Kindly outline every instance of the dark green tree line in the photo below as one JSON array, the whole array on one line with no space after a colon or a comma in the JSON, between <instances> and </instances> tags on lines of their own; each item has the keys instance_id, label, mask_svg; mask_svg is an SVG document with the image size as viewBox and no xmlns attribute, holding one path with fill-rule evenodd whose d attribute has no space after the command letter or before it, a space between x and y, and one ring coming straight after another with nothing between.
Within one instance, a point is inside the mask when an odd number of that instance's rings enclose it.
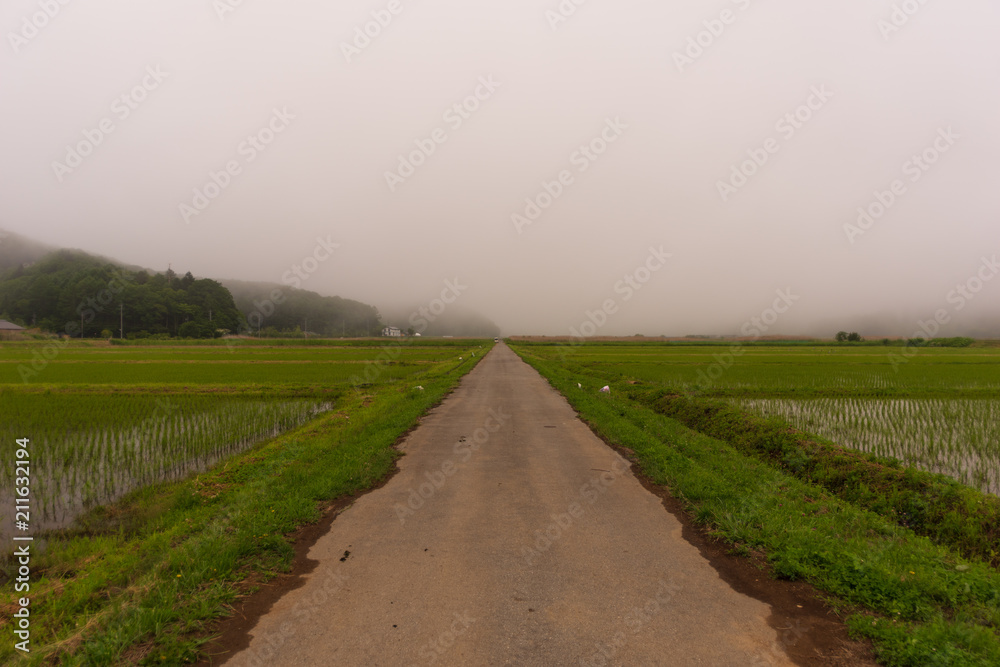
<instances>
[{"instance_id":1,"label":"dark green tree line","mask_svg":"<svg viewBox=\"0 0 1000 667\"><path fill-rule=\"evenodd\" d=\"M98 336L103 329L120 336L120 320L124 320L124 334L165 334L171 336L206 338L217 336L223 331L236 332L245 322L228 290L215 280L196 279L189 273L179 278L174 272L158 273L129 270L79 251L61 250L50 254L27 268L20 266L6 271L0 280L0 316L24 326L36 326L47 331L87 337Z\"/></svg>"}]
</instances>

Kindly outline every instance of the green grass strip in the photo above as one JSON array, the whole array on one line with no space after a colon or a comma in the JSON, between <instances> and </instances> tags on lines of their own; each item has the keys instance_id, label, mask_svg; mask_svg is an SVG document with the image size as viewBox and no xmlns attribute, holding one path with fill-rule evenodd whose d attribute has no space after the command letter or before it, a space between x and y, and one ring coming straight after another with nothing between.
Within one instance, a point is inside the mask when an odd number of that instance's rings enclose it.
<instances>
[{"instance_id":1,"label":"green grass strip","mask_svg":"<svg viewBox=\"0 0 1000 667\"><path fill-rule=\"evenodd\" d=\"M631 395L650 407L712 437L731 443L742 452L757 456L799 478L819 485L847 501L875 512L940 544L953 547L967 557L980 559L1000 568L1000 498L962 484L947 476L904 467L897 460L846 449L793 429L784 419L757 417L726 403L632 388Z\"/></svg>"},{"instance_id":2,"label":"green grass strip","mask_svg":"<svg viewBox=\"0 0 1000 667\"><path fill-rule=\"evenodd\" d=\"M694 518L743 552L756 551L765 553L776 577L805 580L834 597L831 601L851 610L847 623L856 636L872 638L881 661L891 666L966 665L987 667L1000 664L1000 574L984 563L963 558L960 554L887 520L883 516L840 499L823 488L804 481L740 451L728 443L697 432L619 392L598 394L592 380L582 389L576 386L589 378L515 348L561 392L598 434L614 445L631 449L641 469L654 482L665 486L686 504Z\"/></svg>"},{"instance_id":3,"label":"green grass strip","mask_svg":"<svg viewBox=\"0 0 1000 667\"><path fill-rule=\"evenodd\" d=\"M316 522L330 501L374 486L391 472L399 453L392 447L400 435L415 425L419 417L442 399L481 358L440 365L419 376L423 391L396 383L368 386L358 393L347 391L332 412L181 483L151 486L82 518L75 534L51 537L45 553L32 559L31 604L32 653L22 657L24 665L57 662L62 665L179 664L198 660L200 647L207 641L206 624L225 615L247 579L265 580L289 569L295 552L288 535L303 525ZM6 612L0 632L9 639L0 645L0 663L9 663L16 655ZM17 596L12 592L2 600L3 608L12 610Z\"/></svg>"}]
</instances>

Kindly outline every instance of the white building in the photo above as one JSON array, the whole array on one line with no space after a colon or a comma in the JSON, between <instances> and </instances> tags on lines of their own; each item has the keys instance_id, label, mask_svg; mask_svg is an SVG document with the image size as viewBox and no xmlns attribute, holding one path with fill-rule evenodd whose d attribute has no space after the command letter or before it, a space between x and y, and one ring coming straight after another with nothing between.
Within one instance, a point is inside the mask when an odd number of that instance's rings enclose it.
<instances>
[{"instance_id":1,"label":"white building","mask_svg":"<svg viewBox=\"0 0 1000 667\"><path fill-rule=\"evenodd\" d=\"M383 329L382 334L383 337L402 337L402 332L399 328L388 326Z\"/></svg>"}]
</instances>

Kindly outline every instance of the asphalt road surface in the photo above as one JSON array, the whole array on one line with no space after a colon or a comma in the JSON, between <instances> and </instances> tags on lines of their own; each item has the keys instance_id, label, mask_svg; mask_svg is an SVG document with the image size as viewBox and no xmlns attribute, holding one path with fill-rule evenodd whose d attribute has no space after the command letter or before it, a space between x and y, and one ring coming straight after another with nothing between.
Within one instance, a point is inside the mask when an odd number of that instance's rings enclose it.
<instances>
[{"instance_id":1,"label":"asphalt road surface","mask_svg":"<svg viewBox=\"0 0 1000 667\"><path fill-rule=\"evenodd\" d=\"M543 378L501 343L405 441L398 473L382 488L364 496L342 513L308 555L320 563L303 586L288 593L254 626L250 647L230 658L228 665L702 665L716 667L792 664L781 650L776 631L768 626L769 606L733 591L694 547L681 538L681 524L631 475L628 463L589 431L566 402Z\"/></svg>"}]
</instances>

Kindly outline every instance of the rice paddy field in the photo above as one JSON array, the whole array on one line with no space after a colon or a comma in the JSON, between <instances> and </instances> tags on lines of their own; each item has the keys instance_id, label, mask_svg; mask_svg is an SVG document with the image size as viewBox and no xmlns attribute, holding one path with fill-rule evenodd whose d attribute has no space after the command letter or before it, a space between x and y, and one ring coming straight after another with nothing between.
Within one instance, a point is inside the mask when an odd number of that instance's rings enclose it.
<instances>
[{"instance_id":1,"label":"rice paddy field","mask_svg":"<svg viewBox=\"0 0 1000 667\"><path fill-rule=\"evenodd\" d=\"M735 405L761 416L781 416L796 428L822 437L850 448L898 459L905 465L948 475L965 484L1000 496L1000 399L927 399L837 398L815 399L747 398L733 400Z\"/></svg>"},{"instance_id":2,"label":"rice paddy field","mask_svg":"<svg viewBox=\"0 0 1000 667\"><path fill-rule=\"evenodd\" d=\"M10 641L0 644L0 664L44 665L192 664L203 658L220 618L231 616L240 600L293 568L297 539L351 500L391 476L400 453L394 445L427 411L442 400L492 347L493 340L430 339L161 341L127 343L39 340L0 343L0 457L8 463L8 473L0 476L0 541L8 545L0 559L1 609L31 613L25 621L0 613L0 632L8 637L30 625L30 654ZM6 585L17 575L19 589Z\"/></svg>"},{"instance_id":3,"label":"rice paddy field","mask_svg":"<svg viewBox=\"0 0 1000 667\"><path fill-rule=\"evenodd\" d=\"M278 342L242 340L239 344L131 345L76 343L63 347L30 342L4 343L0 349L0 457L13 462L17 438L31 439L32 526L36 531L65 527L82 512L150 484L178 480L337 409L347 391L355 396L377 386L411 391L427 373L460 366L480 349L481 341L408 341L391 346L381 341ZM12 531L13 475L0 476L0 538Z\"/></svg>"},{"instance_id":4,"label":"rice paddy field","mask_svg":"<svg viewBox=\"0 0 1000 667\"><path fill-rule=\"evenodd\" d=\"M945 665L1000 666L1000 502L997 495L1000 464L1000 348L982 341L967 348L904 348L899 344L705 343L623 340L578 341L529 339L511 341L511 348L549 380L599 436L633 462L652 484L663 486L706 537L773 578L806 582L855 639L869 640L879 664L903 667Z\"/></svg>"},{"instance_id":5,"label":"rice paddy field","mask_svg":"<svg viewBox=\"0 0 1000 667\"><path fill-rule=\"evenodd\" d=\"M531 354L544 359L557 360L605 385L617 382L641 383L692 396L721 399L758 416L784 418L792 427L821 437L844 447L895 458L907 465L947 475L985 492L1000 493L1000 348L983 345L967 348L922 348L904 355L901 346L886 346L681 344L653 342L605 342L582 344L553 343L526 345Z\"/></svg>"}]
</instances>

